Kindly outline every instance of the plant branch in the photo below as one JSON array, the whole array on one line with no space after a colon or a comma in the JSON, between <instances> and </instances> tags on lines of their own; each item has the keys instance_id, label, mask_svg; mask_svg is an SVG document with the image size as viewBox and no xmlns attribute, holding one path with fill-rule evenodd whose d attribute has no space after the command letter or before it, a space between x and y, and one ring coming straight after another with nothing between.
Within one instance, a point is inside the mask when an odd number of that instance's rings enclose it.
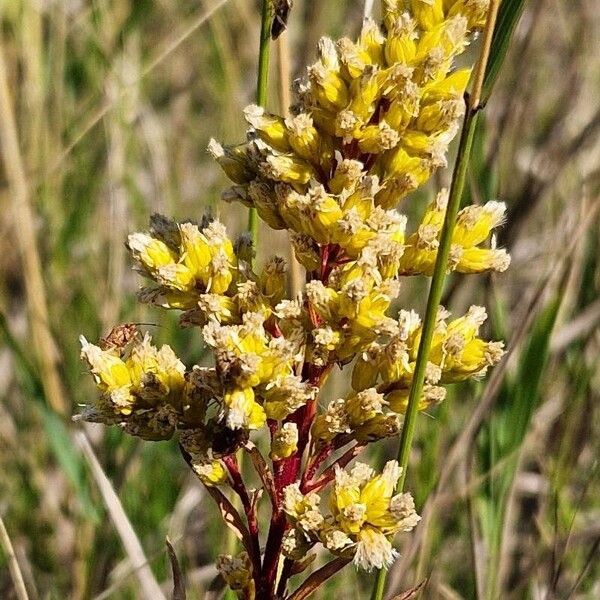
<instances>
[{"instance_id":1,"label":"plant branch","mask_svg":"<svg viewBox=\"0 0 600 600\"><path fill-rule=\"evenodd\" d=\"M304 494L312 491L321 489L335 478L336 467L344 468L364 449L364 445L357 443L350 448L340 457L324 470L322 474L316 480L312 477L303 481L301 490Z\"/></svg>"},{"instance_id":2,"label":"plant branch","mask_svg":"<svg viewBox=\"0 0 600 600\"><path fill-rule=\"evenodd\" d=\"M303 600L313 593L320 585L335 574L349 563L351 559L339 557L331 561L310 575L302 585L292 594L286 600Z\"/></svg>"},{"instance_id":3,"label":"plant branch","mask_svg":"<svg viewBox=\"0 0 600 600\"><path fill-rule=\"evenodd\" d=\"M247 549L251 557L254 573L259 574L261 567L259 532L256 510L256 502L249 495L241 476L240 467L236 458L235 454L231 454L222 458L223 462L227 468L231 479L231 486L234 491L240 498L244 512L246 516L250 538L251 546Z\"/></svg>"}]
</instances>

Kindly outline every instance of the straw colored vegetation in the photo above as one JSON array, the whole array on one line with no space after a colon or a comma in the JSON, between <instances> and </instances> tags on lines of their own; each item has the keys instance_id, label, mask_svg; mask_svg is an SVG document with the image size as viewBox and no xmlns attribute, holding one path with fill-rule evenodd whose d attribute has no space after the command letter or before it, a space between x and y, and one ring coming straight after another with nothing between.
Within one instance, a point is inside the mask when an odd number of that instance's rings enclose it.
<instances>
[{"instance_id":1,"label":"straw colored vegetation","mask_svg":"<svg viewBox=\"0 0 600 600\"><path fill-rule=\"evenodd\" d=\"M583 599L600 598L600 111L598 107L600 14L594 1L502 0L495 32L510 30L510 17L525 5L512 37L486 36L486 2L410 1L416 34L394 0L380 2L299 0L275 3L289 31L272 43L266 98L256 93L262 2L245 0L53 0L0 0L0 583L0 598L157 599L272 598L275 590L297 600L312 598ZM464 207L448 240L449 274L435 266L445 215L458 201ZM248 206L260 217L255 258L246 243L230 242L248 229ZM451 315L426 308L432 274ZM474 66L465 122L474 136L457 147L465 106L461 98ZM307 73L309 82L289 93L290 81ZM359 39L359 44L319 42L321 37ZM446 52L434 66L427 43ZM302 302L290 301L304 285L304 272L310 273ZM426 362L420 347L432 327Z\"/></svg>"}]
</instances>

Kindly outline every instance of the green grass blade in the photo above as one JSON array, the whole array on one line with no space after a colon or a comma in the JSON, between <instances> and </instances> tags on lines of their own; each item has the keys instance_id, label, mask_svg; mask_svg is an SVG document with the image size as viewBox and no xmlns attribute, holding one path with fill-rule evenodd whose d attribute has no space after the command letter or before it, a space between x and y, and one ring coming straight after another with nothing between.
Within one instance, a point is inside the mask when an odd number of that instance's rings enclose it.
<instances>
[{"instance_id":1,"label":"green grass blade","mask_svg":"<svg viewBox=\"0 0 600 600\"><path fill-rule=\"evenodd\" d=\"M519 365L514 378L506 382L500 395L498 409L482 433L482 442L483 472L489 472L497 468L498 463L503 463L498 476L490 477L485 487L481 491L478 499L479 515L483 534L488 546L490 556L487 589L488 597L494 597L498 583L496 568L501 550L507 504L512 486L518 470L520 451L543 390L543 375L547 366L550 341L563 296L560 294L551 300L536 318L526 343L519 357Z\"/></svg>"},{"instance_id":2,"label":"green grass blade","mask_svg":"<svg viewBox=\"0 0 600 600\"><path fill-rule=\"evenodd\" d=\"M514 385L514 399L509 414L508 430L510 434L507 447L503 449L505 455L520 446L524 438L534 410L540 395L542 378L547 362L550 340L562 298L556 298L545 308L536 320L526 347L521 354L517 375Z\"/></svg>"},{"instance_id":3,"label":"green grass blade","mask_svg":"<svg viewBox=\"0 0 600 600\"><path fill-rule=\"evenodd\" d=\"M81 454L74 444L71 435L64 422L54 413L44 406L42 412L45 433L52 451L59 465L75 491L83 513L88 518L99 524L99 514L90 497L85 470Z\"/></svg>"},{"instance_id":4,"label":"green grass blade","mask_svg":"<svg viewBox=\"0 0 600 600\"><path fill-rule=\"evenodd\" d=\"M503 0L500 7L492 42L490 54L490 58L488 62L483 85L482 96L482 102L485 103L488 99L502 66L509 48L512 35L523 11L526 0Z\"/></svg>"}]
</instances>

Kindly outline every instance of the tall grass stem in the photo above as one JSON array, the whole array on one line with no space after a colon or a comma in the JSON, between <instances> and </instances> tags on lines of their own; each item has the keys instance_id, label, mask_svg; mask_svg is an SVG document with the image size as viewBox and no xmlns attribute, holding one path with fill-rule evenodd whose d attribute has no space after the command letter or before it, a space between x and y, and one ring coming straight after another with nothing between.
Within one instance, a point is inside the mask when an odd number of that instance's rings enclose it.
<instances>
[{"instance_id":1,"label":"tall grass stem","mask_svg":"<svg viewBox=\"0 0 600 600\"><path fill-rule=\"evenodd\" d=\"M263 0L262 7L261 25L259 51L258 64L258 75L256 101L259 106L265 107L267 102L270 48L272 13L271 0ZM255 208L250 208L248 223L248 229L251 235L253 246L256 252L258 241L258 216Z\"/></svg>"},{"instance_id":2,"label":"tall grass stem","mask_svg":"<svg viewBox=\"0 0 600 600\"><path fill-rule=\"evenodd\" d=\"M258 69L256 97L256 104L265 108L267 101L271 33L272 13L271 0L263 0L262 4L261 25L259 44ZM258 234L259 224L257 212L255 208L250 208L248 219L248 230L250 233L254 250L256 253L258 246ZM236 595L229 589L225 600L232 600ZM243 452L239 459L239 469L243 470ZM229 543L233 539L230 536Z\"/></svg>"},{"instance_id":3,"label":"tall grass stem","mask_svg":"<svg viewBox=\"0 0 600 600\"><path fill-rule=\"evenodd\" d=\"M43 268L38 249L35 228L36 216L33 209L23 156L20 145L15 114L11 97L4 52L4 48L0 44L0 140L12 206L14 229L22 262L27 304L34 349L41 376L44 394L49 405L57 412L64 415L68 411L57 366L58 354L50 327L46 288L43 276Z\"/></svg>"},{"instance_id":4,"label":"tall grass stem","mask_svg":"<svg viewBox=\"0 0 600 600\"><path fill-rule=\"evenodd\" d=\"M24 579L15 553L9 534L1 517L0 519L0 545L4 550L9 571L13 582L15 594L18 600L30 600L25 586Z\"/></svg>"},{"instance_id":5,"label":"tall grass stem","mask_svg":"<svg viewBox=\"0 0 600 600\"><path fill-rule=\"evenodd\" d=\"M480 109L481 90L490 53L490 48L500 0L492 0L484 32L481 51L473 81L472 93L466 98L466 110L450 189L448 202L426 308L421 337L398 452L398 460L401 470L396 492L403 492L411 448L416 425L419 401L422 395L426 369L436 323L438 309L442 296L455 223L465 185L469 161L477 119ZM382 600L388 571L383 569L379 571L373 590L372 600Z\"/></svg>"}]
</instances>

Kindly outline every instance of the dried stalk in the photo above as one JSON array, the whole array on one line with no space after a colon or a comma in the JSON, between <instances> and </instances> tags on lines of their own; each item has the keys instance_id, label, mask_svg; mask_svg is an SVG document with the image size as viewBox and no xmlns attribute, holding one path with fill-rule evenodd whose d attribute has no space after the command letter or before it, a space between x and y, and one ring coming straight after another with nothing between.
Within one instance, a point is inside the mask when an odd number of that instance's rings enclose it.
<instances>
[{"instance_id":1,"label":"dried stalk","mask_svg":"<svg viewBox=\"0 0 600 600\"><path fill-rule=\"evenodd\" d=\"M44 393L49 405L58 413L65 415L67 408L57 366L57 351L50 328L45 285L42 274L42 265L38 250L35 229L36 217L32 207L23 158L19 144L15 114L10 96L3 46L0 42L0 134L6 174L9 184L15 232L23 266L23 276L26 289L27 303L33 340L33 347L40 369Z\"/></svg>"}]
</instances>

